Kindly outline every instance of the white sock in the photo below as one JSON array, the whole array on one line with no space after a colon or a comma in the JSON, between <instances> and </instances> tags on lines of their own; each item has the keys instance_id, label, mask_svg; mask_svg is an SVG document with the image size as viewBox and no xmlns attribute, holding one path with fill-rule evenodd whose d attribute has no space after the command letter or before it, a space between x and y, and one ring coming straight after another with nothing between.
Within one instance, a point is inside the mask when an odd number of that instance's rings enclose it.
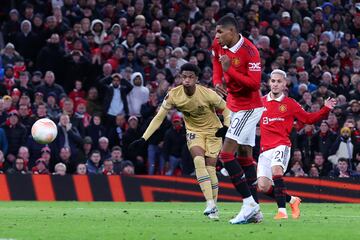
<instances>
[{"instance_id":1,"label":"white sock","mask_svg":"<svg viewBox=\"0 0 360 240\"><path fill-rule=\"evenodd\" d=\"M295 197L291 196L290 202L288 203L292 204L295 203L296 199Z\"/></svg>"},{"instance_id":2,"label":"white sock","mask_svg":"<svg viewBox=\"0 0 360 240\"><path fill-rule=\"evenodd\" d=\"M287 214L286 208L278 208L278 212L283 212L281 213Z\"/></svg>"},{"instance_id":3,"label":"white sock","mask_svg":"<svg viewBox=\"0 0 360 240\"><path fill-rule=\"evenodd\" d=\"M212 208L216 206L214 200L210 199L212 200L207 200L207 207L208 207Z\"/></svg>"},{"instance_id":4,"label":"white sock","mask_svg":"<svg viewBox=\"0 0 360 240\"><path fill-rule=\"evenodd\" d=\"M257 204L252 196L250 196L248 197L243 199L243 204L248 205L250 205Z\"/></svg>"}]
</instances>

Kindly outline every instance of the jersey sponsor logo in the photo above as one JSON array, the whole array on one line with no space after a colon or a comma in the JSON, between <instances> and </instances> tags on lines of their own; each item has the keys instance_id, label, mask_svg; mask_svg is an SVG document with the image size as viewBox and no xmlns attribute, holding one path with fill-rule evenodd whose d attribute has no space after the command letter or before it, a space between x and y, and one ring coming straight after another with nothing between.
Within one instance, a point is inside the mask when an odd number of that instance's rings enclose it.
<instances>
[{"instance_id":1,"label":"jersey sponsor logo","mask_svg":"<svg viewBox=\"0 0 360 240\"><path fill-rule=\"evenodd\" d=\"M240 63L240 59L236 57L232 59L232 65L235 67L239 67Z\"/></svg>"},{"instance_id":2,"label":"jersey sponsor logo","mask_svg":"<svg viewBox=\"0 0 360 240\"><path fill-rule=\"evenodd\" d=\"M205 110L205 107L207 106L198 106L197 113L200 114L204 114Z\"/></svg>"},{"instance_id":3,"label":"jersey sponsor logo","mask_svg":"<svg viewBox=\"0 0 360 240\"><path fill-rule=\"evenodd\" d=\"M249 71L261 71L261 63L259 62L255 62L257 63L249 63L248 65Z\"/></svg>"},{"instance_id":4,"label":"jersey sponsor logo","mask_svg":"<svg viewBox=\"0 0 360 240\"><path fill-rule=\"evenodd\" d=\"M285 121L285 119L283 118L273 118L263 117L263 122L262 120L263 124L269 124L270 122L279 121Z\"/></svg>"},{"instance_id":5,"label":"jersey sponsor logo","mask_svg":"<svg viewBox=\"0 0 360 240\"><path fill-rule=\"evenodd\" d=\"M282 114L283 113L287 111L287 106L282 104L279 106L279 110Z\"/></svg>"}]
</instances>

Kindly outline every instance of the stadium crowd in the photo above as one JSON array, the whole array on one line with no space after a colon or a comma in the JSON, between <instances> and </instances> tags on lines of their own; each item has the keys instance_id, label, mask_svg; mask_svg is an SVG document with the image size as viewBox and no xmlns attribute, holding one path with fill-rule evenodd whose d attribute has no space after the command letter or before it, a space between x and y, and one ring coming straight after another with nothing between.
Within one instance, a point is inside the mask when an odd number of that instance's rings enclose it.
<instances>
[{"instance_id":1,"label":"stadium crowd","mask_svg":"<svg viewBox=\"0 0 360 240\"><path fill-rule=\"evenodd\" d=\"M184 175L193 174L194 167L186 145L185 131L180 114L174 110L149 140L147 149L128 150L129 144L142 136L169 89L180 84L178 72L183 63L190 62L198 65L202 71L199 83L212 88L212 75L211 48L215 33L215 23L223 15L231 13L237 18L243 35L251 40L259 49L262 61L262 94L269 92L268 81L271 70L278 68L285 70L288 75L287 93L301 104L304 109L311 112L318 111L327 97L336 97L338 104L326 119L315 125L306 125L295 121L291 137L293 145L291 161L286 175L316 177L321 176L344 177L360 176L360 1L336 0L329 1L303 0L257 0L253 1L233 0L64 0L12 0L0 5L1 30L0 39L0 173L66 174L149 174ZM47 145L35 143L30 133L32 123L45 116L58 123L58 135L55 141ZM258 143L253 158L259 155Z\"/></svg>"}]
</instances>

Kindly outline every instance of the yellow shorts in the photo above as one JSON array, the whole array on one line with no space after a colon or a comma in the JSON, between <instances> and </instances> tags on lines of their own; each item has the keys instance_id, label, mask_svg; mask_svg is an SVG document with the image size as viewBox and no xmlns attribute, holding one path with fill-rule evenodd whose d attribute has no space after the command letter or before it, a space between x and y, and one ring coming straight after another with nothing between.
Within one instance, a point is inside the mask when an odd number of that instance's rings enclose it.
<instances>
[{"instance_id":1,"label":"yellow shorts","mask_svg":"<svg viewBox=\"0 0 360 240\"><path fill-rule=\"evenodd\" d=\"M187 131L186 137L187 141L187 145L189 150L193 147L197 146L200 147L205 150L205 155L206 157L217 158L222 146L222 138L215 137L215 133L201 133L191 132Z\"/></svg>"}]
</instances>

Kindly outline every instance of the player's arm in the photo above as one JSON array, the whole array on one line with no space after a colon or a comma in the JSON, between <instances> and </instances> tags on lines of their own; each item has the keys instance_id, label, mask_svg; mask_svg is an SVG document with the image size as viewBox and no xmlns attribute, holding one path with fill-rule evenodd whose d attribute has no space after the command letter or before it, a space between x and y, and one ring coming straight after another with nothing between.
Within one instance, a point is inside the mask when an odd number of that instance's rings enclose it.
<instances>
[{"instance_id":1,"label":"player's arm","mask_svg":"<svg viewBox=\"0 0 360 240\"><path fill-rule=\"evenodd\" d=\"M220 111L223 116L224 120L223 124L225 125L222 128L218 129L218 130L215 135L215 136L220 137L224 137L230 124L230 110L226 107L226 103L221 97L211 90L210 89L209 94L210 104L214 106L217 109L215 110L220 110Z\"/></svg>"},{"instance_id":2,"label":"player's arm","mask_svg":"<svg viewBox=\"0 0 360 240\"><path fill-rule=\"evenodd\" d=\"M295 110L294 115L298 120L306 124L313 124L326 117L336 104L336 100L328 98L325 102L324 106L320 111L312 113L306 112L297 102L293 101L293 106Z\"/></svg>"},{"instance_id":3,"label":"player's arm","mask_svg":"<svg viewBox=\"0 0 360 240\"><path fill-rule=\"evenodd\" d=\"M144 146L146 142L159 127L167 115L168 111L173 108L172 98L170 97L170 93L168 93L165 98L158 112L152 120L141 138L134 141L129 145L129 149L131 150L135 150Z\"/></svg>"},{"instance_id":4,"label":"player's arm","mask_svg":"<svg viewBox=\"0 0 360 240\"><path fill-rule=\"evenodd\" d=\"M232 79L236 81L243 86L249 89L254 90L258 90L260 89L261 79L261 62L259 53L256 49L252 49L252 54L247 56L248 60L247 62L248 66L247 67L246 72L239 72L230 64L230 65L226 72L229 74ZM229 61L231 61L230 58Z\"/></svg>"},{"instance_id":5,"label":"player's arm","mask_svg":"<svg viewBox=\"0 0 360 240\"><path fill-rule=\"evenodd\" d=\"M222 75L223 77L222 71L222 67L220 62L219 59L218 45L216 42L216 40L214 40L214 42L212 46L212 55L213 73L213 82L214 86L218 85L222 85Z\"/></svg>"},{"instance_id":6,"label":"player's arm","mask_svg":"<svg viewBox=\"0 0 360 240\"><path fill-rule=\"evenodd\" d=\"M152 135L160 126L167 115L167 114L169 110L165 109L162 105L154 118L152 120L146 130L142 137L146 142Z\"/></svg>"},{"instance_id":7,"label":"player's arm","mask_svg":"<svg viewBox=\"0 0 360 240\"><path fill-rule=\"evenodd\" d=\"M223 71L222 66L219 60L219 45L215 39L212 46L212 54L213 74L213 84L215 88L215 90L221 97L227 96L227 92L225 88L223 86L223 79L222 81L223 75Z\"/></svg>"},{"instance_id":8,"label":"player's arm","mask_svg":"<svg viewBox=\"0 0 360 240\"><path fill-rule=\"evenodd\" d=\"M218 110L220 110L220 112L223 116L224 120L223 124L225 125L223 126L229 127L230 123L230 116L231 112L230 111L226 106L226 102L222 99L220 99L220 102L214 107Z\"/></svg>"}]
</instances>

